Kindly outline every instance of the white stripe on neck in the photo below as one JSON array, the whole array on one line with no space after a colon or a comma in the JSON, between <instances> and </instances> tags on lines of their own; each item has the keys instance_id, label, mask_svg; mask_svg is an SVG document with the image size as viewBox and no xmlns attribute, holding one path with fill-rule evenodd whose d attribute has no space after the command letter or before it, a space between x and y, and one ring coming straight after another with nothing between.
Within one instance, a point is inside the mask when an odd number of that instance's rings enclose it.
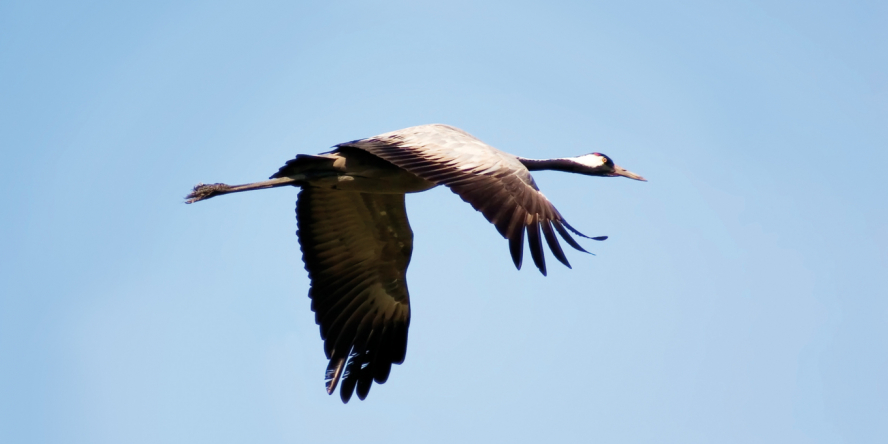
<instances>
[{"instance_id":1,"label":"white stripe on neck","mask_svg":"<svg viewBox=\"0 0 888 444\"><path fill-rule=\"evenodd\" d=\"M606 163L606 158L602 156L594 154L585 155L570 159L569 160L579 163L588 167L593 168L600 167Z\"/></svg>"}]
</instances>

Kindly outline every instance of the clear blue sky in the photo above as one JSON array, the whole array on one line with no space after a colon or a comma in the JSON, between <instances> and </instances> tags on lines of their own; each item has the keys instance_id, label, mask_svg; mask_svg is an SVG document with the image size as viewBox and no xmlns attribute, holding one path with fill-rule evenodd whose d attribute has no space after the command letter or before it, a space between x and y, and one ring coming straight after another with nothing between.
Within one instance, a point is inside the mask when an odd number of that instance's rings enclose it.
<instances>
[{"instance_id":1,"label":"clear blue sky","mask_svg":"<svg viewBox=\"0 0 888 444\"><path fill-rule=\"evenodd\" d=\"M0 4L0 437L4 443L483 442L721 443L877 443L888 437L888 156L888 7L885 2L732 1L690 2L276 2L69 2L13 1ZM295 237L295 188L246 193L186 206L182 198L196 182L242 183L266 178L297 153L320 153L333 144L418 124L438 122L459 126L500 149L528 157L559 157L601 151L650 183L543 172L535 176L544 192L574 226L590 235L611 235L606 243L585 242L597 257L568 252L573 271L552 262L549 276L513 268L506 243L485 219L445 188L407 197L416 238L409 276L413 310L407 360L365 400L344 405L323 391L324 354L307 295L308 284Z\"/></svg>"}]
</instances>

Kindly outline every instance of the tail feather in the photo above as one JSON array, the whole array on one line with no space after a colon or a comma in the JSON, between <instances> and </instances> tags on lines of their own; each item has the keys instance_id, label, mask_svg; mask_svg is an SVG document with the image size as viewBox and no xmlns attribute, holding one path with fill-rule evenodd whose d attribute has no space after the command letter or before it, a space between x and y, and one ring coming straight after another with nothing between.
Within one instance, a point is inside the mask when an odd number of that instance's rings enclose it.
<instances>
[{"instance_id":1,"label":"tail feather","mask_svg":"<svg viewBox=\"0 0 888 444\"><path fill-rule=\"evenodd\" d=\"M295 159L290 160L283 166L275 174L270 177L272 179L293 176L299 174L303 174L311 170L331 170L334 168L335 156L298 154Z\"/></svg>"}]
</instances>

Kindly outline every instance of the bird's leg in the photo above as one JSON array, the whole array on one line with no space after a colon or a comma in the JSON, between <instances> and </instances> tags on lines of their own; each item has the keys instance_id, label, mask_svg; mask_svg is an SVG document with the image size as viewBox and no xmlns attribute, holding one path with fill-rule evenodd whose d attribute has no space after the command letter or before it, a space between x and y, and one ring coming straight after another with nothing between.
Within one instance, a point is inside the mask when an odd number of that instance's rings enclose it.
<instances>
[{"instance_id":1,"label":"bird's leg","mask_svg":"<svg viewBox=\"0 0 888 444\"><path fill-rule=\"evenodd\" d=\"M295 184L300 181L304 181L305 175L297 175L295 176L278 178L266 181L240 185L228 185L223 183L207 184L199 184L194 187L191 193L187 195L185 203L189 204L214 197L219 195L258 189L263 189Z\"/></svg>"}]
</instances>

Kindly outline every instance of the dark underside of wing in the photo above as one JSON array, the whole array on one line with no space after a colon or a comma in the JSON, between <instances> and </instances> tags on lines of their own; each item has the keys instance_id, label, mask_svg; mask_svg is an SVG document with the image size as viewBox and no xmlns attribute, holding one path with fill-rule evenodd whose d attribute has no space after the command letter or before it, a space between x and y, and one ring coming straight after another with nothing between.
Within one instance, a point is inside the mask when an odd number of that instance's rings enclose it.
<instances>
[{"instance_id":1,"label":"dark underside of wing","mask_svg":"<svg viewBox=\"0 0 888 444\"><path fill-rule=\"evenodd\" d=\"M412 232L407 221L403 194L367 194L306 187L299 194L297 205L298 236L306 269L311 281L310 296L329 362L326 375L327 392L332 393L341 379L341 399L347 403L355 391L361 400L366 397L373 381L382 384L388 379L392 364L401 364L405 357L410 313L406 274L412 251Z\"/></svg>"},{"instance_id":2,"label":"dark underside of wing","mask_svg":"<svg viewBox=\"0 0 888 444\"><path fill-rule=\"evenodd\" d=\"M509 242L510 252L515 266L520 269L522 262L525 232L533 261L542 274L547 274L542 239L545 240L555 258L568 267L571 267L555 234L556 230L568 244L579 251L587 252L571 236L568 231L587 238L568 224L551 203L537 188L529 172L517 159L484 144L470 136L454 132L446 133L448 127L444 127L445 135L440 137L445 141L437 144L421 145L407 137L391 136L385 139L371 138L340 145L359 148L378 156L426 180L447 186L486 217ZM601 241L607 237L589 238ZM453 137L456 141L448 141L447 137Z\"/></svg>"}]
</instances>

